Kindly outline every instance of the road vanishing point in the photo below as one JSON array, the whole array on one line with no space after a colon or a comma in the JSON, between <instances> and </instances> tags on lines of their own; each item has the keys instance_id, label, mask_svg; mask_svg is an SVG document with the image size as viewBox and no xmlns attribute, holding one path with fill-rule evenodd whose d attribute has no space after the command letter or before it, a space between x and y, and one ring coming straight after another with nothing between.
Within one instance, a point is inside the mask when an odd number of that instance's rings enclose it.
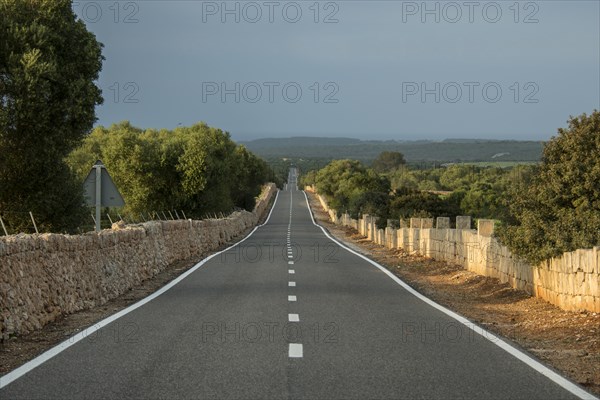
<instances>
[{"instance_id":1,"label":"road vanishing point","mask_svg":"<svg viewBox=\"0 0 600 400\"><path fill-rule=\"evenodd\" d=\"M595 398L587 392L506 340L500 338L419 294L384 268L335 240L315 223L305 194L297 189L296 171L292 169L285 189L279 192L267 221L239 243L202 261L154 294L83 331L0 379L0 399L123 399L127 398L278 399L559 399Z\"/></svg>"}]
</instances>

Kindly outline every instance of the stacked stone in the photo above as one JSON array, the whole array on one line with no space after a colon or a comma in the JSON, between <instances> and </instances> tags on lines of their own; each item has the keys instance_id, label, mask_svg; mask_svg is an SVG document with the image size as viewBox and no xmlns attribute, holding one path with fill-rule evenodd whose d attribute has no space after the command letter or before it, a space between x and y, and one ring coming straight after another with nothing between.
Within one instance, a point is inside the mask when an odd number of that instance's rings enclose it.
<instances>
[{"instance_id":1,"label":"stacked stone","mask_svg":"<svg viewBox=\"0 0 600 400\"><path fill-rule=\"evenodd\" d=\"M374 242L390 248L401 248L409 252L461 265L464 269L486 276L493 277L518 289L541 298L566 310L584 310L600 312L600 246L589 249L580 249L549 260L538 266L532 266L512 255L508 248L500 244L493 236L495 221L482 219L477 220L477 230L471 229L472 220L470 216L456 216L455 229L450 229L450 219L446 217L438 217L434 228L434 220L429 218L412 218L408 221L401 219L397 230L391 223L385 230L378 230L375 226L375 218L364 214L360 220L342 219L341 224L355 228L362 235ZM319 197L323 207L331 213L336 211L329 209L324 198Z\"/></svg>"},{"instance_id":2,"label":"stacked stone","mask_svg":"<svg viewBox=\"0 0 600 400\"><path fill-rule=\"evenodd\" d=\"M119 226L114 230L106 230L79 235L45 234L26 235L22 234L0 238L0 331L3 339L7 339L11 334L24 334L40 328L63 314L68 314L103 304L158 273L174 262L200 256L219 247L258 222L260 218L268 209L270 200L277 190L274 184L266 186L257 201L253 212L242 211L234 213L226 218L196 221L189 220L155 221L129 226Z\"/></svg>"}]
</instances>

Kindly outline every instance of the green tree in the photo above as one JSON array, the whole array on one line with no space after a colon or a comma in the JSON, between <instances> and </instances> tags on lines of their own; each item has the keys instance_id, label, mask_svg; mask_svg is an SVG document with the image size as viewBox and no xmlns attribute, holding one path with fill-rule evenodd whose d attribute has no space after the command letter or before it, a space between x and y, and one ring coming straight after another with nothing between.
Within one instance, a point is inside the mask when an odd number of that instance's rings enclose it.
<instances>
[{"instance_id":1,"label":"green tree","mask_svg":"<svg viewBox=\"0 0 600 400\"><path fill-rule=\"evenodd\" d=\"M191 209L200 210L228 211L233 208L232 188L235 181L235 163L234 152L236 145L230 138L230 134L219 129L208 127L204 122L191 127L188 132L190 136L187 142L178 167L183 174L182 186L184 190L189 197Z\"/></svg>"},{"instance_id":2,"label":"green tree","mask_svg":"<svg viewBox=\"0 0 600 400\"><path fill-rule=\"evenodd\" d=\"M185 210L188 217L202 217L206 212L229 211L235 206L251 210L264 182L275 178L273 172L263 160L257 157L243 146L237 146L230 138L228 133L208 126L202 122L189 127L179 127L172 131L151 129L143 130L133 126L127 120L106 128L98 126L68 158L69 164L81 179L89 172L90 165L97 159L102 159L126 201L124 213L138 219L140 213L165 210Z\"/></svg>"},{"instance_id":3,"label":"green tree","mask_svg":"<svg viewBox=\"0 0 600 400\"><path fill-rule=\"evenodd\" d=\"M367 170L359 161L351 160L335 160L322 169L318 171L315 181L318 192L326 196L331 207L341 212L348 211L354 216L361 212L364 202L363 200L357 201L365 192L383 193L386 197L390 190L390 184L387 178L379 175L372 170ZM365 197L362 199L374 199L379 197L374 195ZM349 200L356 199L351 203Z\"/></svg>"},{"instance_id":4,"label":"green tree","mask_svg":"<svg viewBox=\"0 0 600 400\"><path fill-rule=\"evenodd\" d=\"M391 183L391 189L395 191L400 190L405 188L410 189L417 189L418 185L418 182L413 172L406 166L402 166L395 170L389 175Z\"/></svg>"},{"instance_id":5,"label":"green tree","mask_svg":"<svg viewBox=\"0 0 600 400\"><path fill-rule=\"evenodd\" d=\"M451 196L444 198L436 194L408 189L402 189L397 191L391 199L390 206L390 215L394 218L427 217L447 216L452 217L459 214L458 202L455 196Z\"/></svg>"},{"instance_id":6,"label":"green tree","mask_svg":"<svg viewBox=\"0 0 600 400\"><path fill-rule=\"evenodd\" d=\"M444 169L439 178L439 181L443 189L448 190L452 190L461 189L468 190L469 188L478 178L479 168L472 165L453 164Z\"/></svg>"},{"instance_id":7,"label":"green tree","mask_svg":"<svg viewBox=\"0 0 600 400\"><path fill-rule=\"evenodd\" d=\"M32 211L42 229L55 231L72 230L79 224L85 213L81 184L75 178L63 160L92 127L95 120L95 106L102 103L101 91L94 83L98 78L102 63L101 45L72 11L71 0L39 0L35 1L1 0L0 8L0 210ZM17 229L22 229L29 224L26 217L16 222Z\"/></svg>"},{"instance_id":8,"label":"green tree","mask_svg":"<svg viewBox=\"0 0 600 400\"><path fill-rule=\"evenodd\" d=\"M317 174L318 170L311 170L301 176L300 179L300 183L302 187L315 185L316 181Z\"/></svg>"},{"instance_id":9,"label":"green tree","mask_svg":"<svg viewBox=\"0 0 600 400\"><path fill-rule=\"evenodd\" d=\"M541 261L578 248L587 248L600 244L600 184L600 113L596 110L590 115L583 114L569 119L567 129L558 129L558 135L545 145L541 164L522 176L518 183L513 186L508 197L509 217L498 231L498 236L517 254L533 263Z\"/></svg>"},{"instance_id":10,"label":"green tree","mask_svg":"<svg viewBox=\"0 0 600 400\"><path fill-rule=\"evenodd\" d=\"M255 199L260 193L261 187L265 180L265 177L269 175L269 169L265 161L257 157L252 153L247 150L245 146L239 145L235 149L234 157L235 169L235 182L232 194L234 204L247 210L252 210L255 204Z\"/></svg>"},{"instance_id":11,"label":"green tree","mask_svg":"<svg viewBox=\"0 0 600 400\"><path fill-rule=\"evenodd\" d=\"M385 172L389 172L393 170L398 168L406 163L406 162L402 153L393 151L382 151L378 156L372 163L372 168L377 172L381 173Z\"/></svg>"}]
</instances>

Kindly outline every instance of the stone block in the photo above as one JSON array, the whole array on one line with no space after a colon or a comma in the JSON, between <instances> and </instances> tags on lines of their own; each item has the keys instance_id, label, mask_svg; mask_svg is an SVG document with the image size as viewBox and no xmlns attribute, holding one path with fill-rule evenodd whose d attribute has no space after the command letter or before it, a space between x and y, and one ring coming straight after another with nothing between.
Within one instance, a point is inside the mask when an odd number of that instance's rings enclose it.
<instances>
[{"instance_id":1,"label":"stone block","mask_svg":"<svg viewBox=\"0 0 600 400\"><path fill-rule=\"evenodd\" d=\"M448 217L437 217L436 222L436 228L439 229L449 229L450 227L450 218Z\"/></svg>"},{"instance_id":2,"label":"stone block","mask_svg":"<svg viewBox=\"0 0 600 400\"><path fill-rule=\"evenodd\" d=\"M480 236L489 237L491 237L494 231L494 225L495 221L490 219L478 219L477 224L477 231Z\"/></svg>"},{"instance_id":3,"label":"stone block","mask_svg":"<svg viewBox=\"0 0 600 400\"><path fill-rule=\"evenodd\" d=\"M469 216L457 216L456 219L456 229L458 230L462 230L471 229L471 217Z\"/></svg>"},{"instance_id":4,"label":"stone block","mask_svg":"<svg viewBox=\"0 0 600 400\"><path fill-rule=\"evenodd\" d=\"M433 228L433 218L421 218L421 224L420 228L423 229L429 229Z\"/></svg>"}]
</instances>

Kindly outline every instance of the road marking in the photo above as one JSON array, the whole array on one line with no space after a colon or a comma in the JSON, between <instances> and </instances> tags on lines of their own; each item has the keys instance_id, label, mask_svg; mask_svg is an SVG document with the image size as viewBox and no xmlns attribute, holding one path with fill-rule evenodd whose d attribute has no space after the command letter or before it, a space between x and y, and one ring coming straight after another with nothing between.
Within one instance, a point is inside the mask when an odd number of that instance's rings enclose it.
<instances>
[{"instance_id":1,"label":"road marking","mask_svg":"<svg viewBox=\"0 0 600 400\"><path fill-rule=\"evenodd\" d=\"M291 269L287 271L289 272L287 273L291 274L295 274L295 270Z\"/></svg>"},{"instance_id":2,"label":"road marking","mask_svg":"<svg viewBox=\"0 0 600 400\"><path fill-rule=\"evenodd\" d=\"M151 301L164 293L193 273L210 260L236 247L248 239L261 227L268 223L277 203L279 194L278 190L274 201L270 211L264 223L255 227L249 234L238 242L205 258L175 279L155 292L122 310L100 321L76 334L14 370L0 377L0 389L8 385L29 372L78 342L104 327Z\"/></svg>"},{"instance_id":3,"label":"road marking","mask_svg":"<svg viewBox=\"0 0 600 400\"><path fill-rule=\"evenodd\" d=\"M299 322L299 315L297 314L288 314L288 318L289 322Z\"/></svg>"},{"instance_id":4,"label":"road marking","mask_svg":"<svg viewBox=\"0 0 600 400\"><path fill-rule=\"evenodd\" d=\"M288 283L289 288L290 287L294 287L296 286L296 282L290 281Z\"/></svg>"},{"instance_id":5,"label":"road marking","mask_svg":"<svg viewBox=\"0 0 600 400\"><path fill-rule=\"evenodd\" d=\"M324 228L315 222L306 192L303 192L305 196L307 206L313 224L321 229L325 236L344 249L368 262L379 269L410 293L427 304L456 320L510 354L571 393L582 399L594 399L598 400L598 398L589 393L564 377L553 371L530 356L514 347L497 336L470 321L464 317L442 306L425 296L415 290L386 268L374 261L348 247L329 234Z\"/></svg>"},{"instance_id":6,"label":"road marking","mask_svg":"<svg viewBox=\"0 0 600 400\"><path fill-rule=\"evenodd\" d=\"M288 301L291 302L293 302L297 301L297 297L293 295L289 295L288 297Z\"/></svg>"},{"instance_id":7,"label":"road marking","mask_svg":"<svg viewBox=\"0 0 600 400\"><path fill-rule=\"evenodd\" d=\"M289 345L289 353L288 353L290 358L302 358L303 356L303 344L291 343Z\"/></svg>"},{"instance_id":8,"label":"road marking","mask_svg":"<svg viewBox=\"0 0 600 400\"><path fill-rule=\"evenodd\" d=\"M294 261L288 261L288 264L292 265L293 263L294 265Z\"/></svg>"}]
</instances>

